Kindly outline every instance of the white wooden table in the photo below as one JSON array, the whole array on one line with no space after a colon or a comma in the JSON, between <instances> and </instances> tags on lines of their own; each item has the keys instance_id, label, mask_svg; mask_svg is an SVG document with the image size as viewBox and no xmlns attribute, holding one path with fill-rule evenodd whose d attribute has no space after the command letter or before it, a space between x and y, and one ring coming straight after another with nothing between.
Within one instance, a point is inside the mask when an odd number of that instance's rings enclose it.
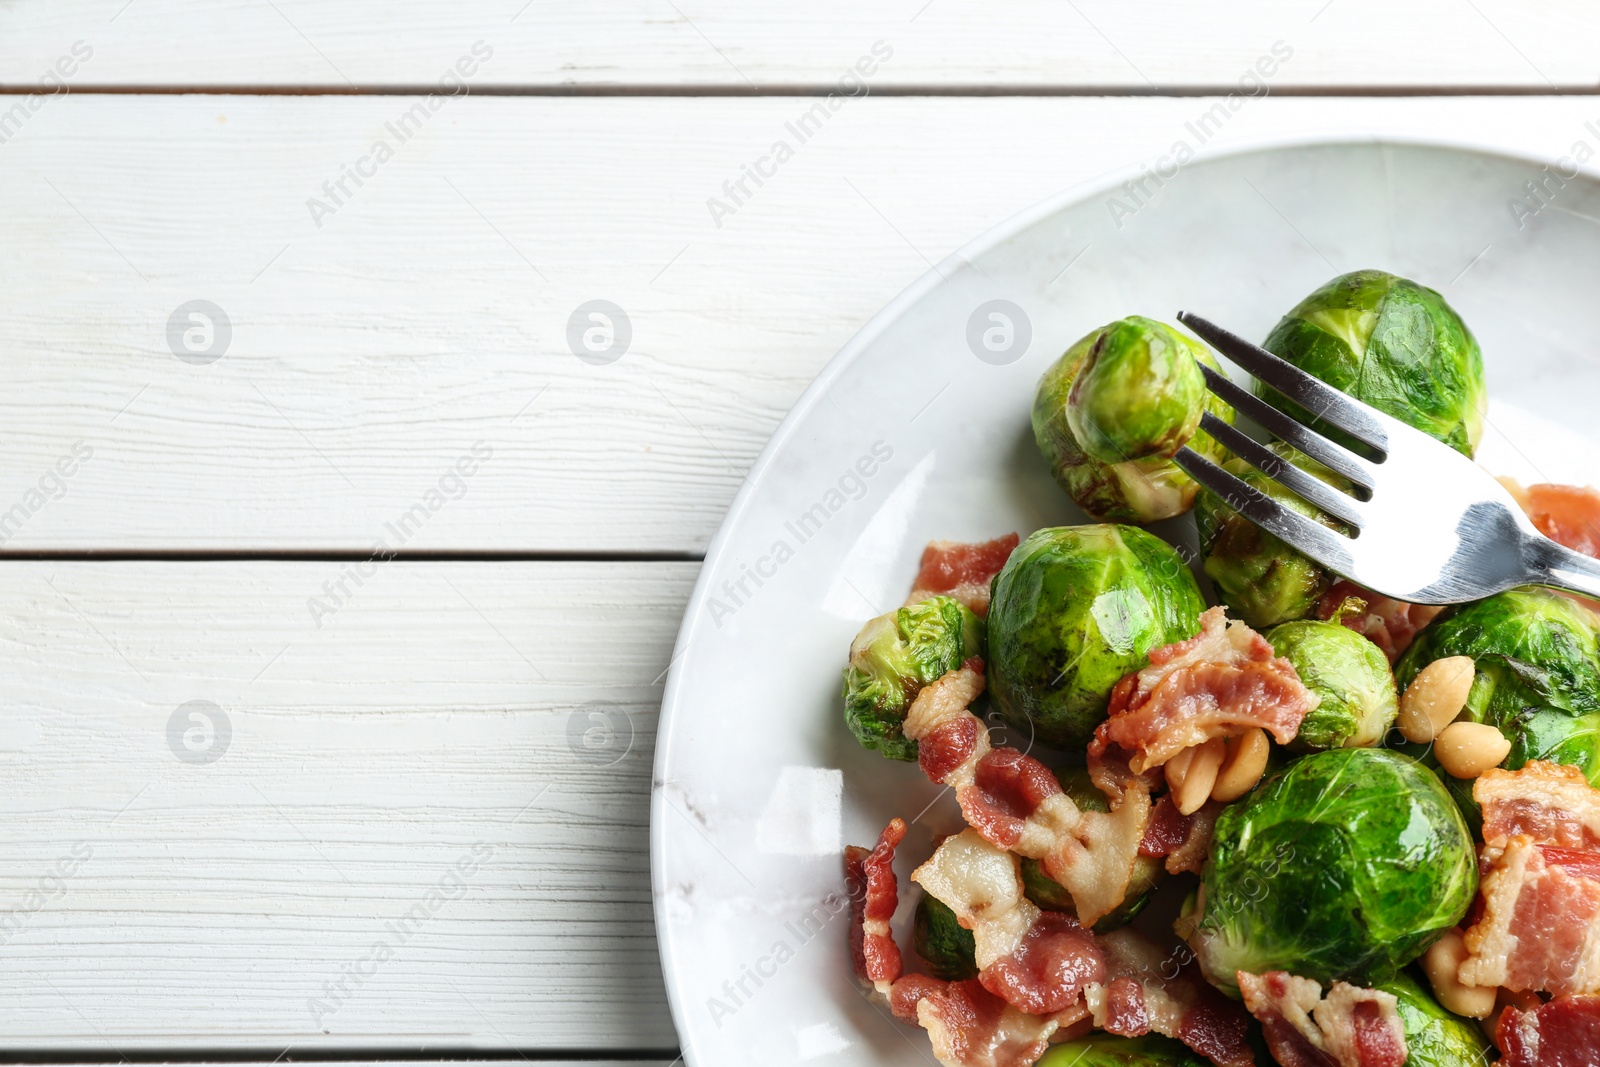
<instances>
[{"instance_id":1,"label":"white wooden table","mask_svg":"<svg viewBox=\"0 0 1600 1067\"><path fill-rule=\"evenodd\" d=\"M1049 193L1170 152L1201 122L1207 153L1284 135L1470 137L1557 159L1600 120L1592 4L1495 0L1114 3L1110 0L617 0L613 2L372 0L13 0L1 7L0 235L0 1058L95 1062L145 1058L486 1057L670 1062L679 1055L653 939L646 833L656 709L680 613L707 543L761 445L823 362L878 308L948 251ZM601 333L569 342L569 319L597 299L624 310L626 348Z\"/></svg>"}]
</instances>

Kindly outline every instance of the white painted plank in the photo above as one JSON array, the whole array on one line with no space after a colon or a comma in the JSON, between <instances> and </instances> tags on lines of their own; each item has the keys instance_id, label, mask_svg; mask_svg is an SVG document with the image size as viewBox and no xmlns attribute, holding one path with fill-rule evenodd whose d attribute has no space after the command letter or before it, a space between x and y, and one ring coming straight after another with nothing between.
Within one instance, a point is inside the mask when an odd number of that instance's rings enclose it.
<instances>
[{"instance_id":1,"label":"white painted plank","mask_svg":"<svg viewBox=\"0 0 1600 1067\"><path fill-rule=\"evenodd\" d=\"M755 455L818 369L877 310L951 249L1054 192L1136 162L1155 162L1215 103L1206 99L875 98L848 103L802 144L788 128L819 102L805 99L475 98L448 104L318 227L306 203L416 103L406 98L320 97L76 96L51 101L0 151L0 520L21 500L22 525L0 523L6 549L367 549L702 552ZM1598 113L1590 98L1270 99L1251 102L1229 118L1202 153L1278 136L1456 136L1549 156L1564 155ZM201 367L179 360L168 347L167 319L191 299L219 303L232 318L231 346L219 361ZM605 298L627 310L632 346L603 366L583 362L568 348L567 321L582 303ZM736 205L723 188L779 140L794 142L795 154ZM64 498L29 496L80 440L94 454L65 481ZM449 472L480 441L493 455L460 484ZM714 196L735 210L713 219Z\"/></svg>"},{"instance_id":2,"label":"white painted plank","mask_svg":"<svg viewBox=\"0 0 1600 1067\"><path fill-rule=\"evenodd\" d=\"M1600 29L1600 12L1579 0L1429 0L1401 5L1374 0L1232 0L1222 3L1019 0L897 0L869 5L843 0L635 0L575 4L560 0L473 0L457 3L302 0L221 4L192 0L95 0L71 4L15 3L0 12L0 77L6 85L31 87L81 40L94 54L67 80L73 85L381 88L433 85L480 41L493 53L468 81L481 88L705 86L735 89L833 85L879 42L893 54L870 79L879 88L1150 89L1233 86L1278 39L1288 43L1295 56L1276 83L1282 87L1440 86L1591 87L1596 77L1591 43Z\"/></svg>"},{"instance_id":3,"label":"white painted plank","mask_svg":"<svg viewBox=\"0 0 1600 1067\"><path fill-rule=\"evenodd\" d=\"M348 566L334 563L9 563L0 568L0 765L6 785L0 792L0 979L7 993L0 1050L68 1047L115 1059L122 1051L285 1047L672 1050L677 1044L664 1001L651 916L646 835L650 770L660 684L694 564L394 563L378 568L319 629L306 603Z\"/></svg>"}]
</instances>

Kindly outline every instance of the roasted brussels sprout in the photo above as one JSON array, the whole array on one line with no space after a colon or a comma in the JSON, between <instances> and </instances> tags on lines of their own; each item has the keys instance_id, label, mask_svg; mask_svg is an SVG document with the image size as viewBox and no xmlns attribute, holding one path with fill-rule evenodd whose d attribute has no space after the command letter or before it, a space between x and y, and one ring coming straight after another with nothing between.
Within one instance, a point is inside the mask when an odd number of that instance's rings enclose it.
<instances>
[{"instance_id":1,"label":"roasted brussels sprout","mask_svg":"<svg viewBox=\"0 0 1600 1067\"><path fill-rule=\"evenodd\" d=\"M1202 491L1196 500L1195 516L1204 570L1231 614L1258 629L1309 616L1334 580L1328 571L1243 517L1212 492ZM1341 526L1241 459L1231 459L1223 468L1292 510L1339 530ZM1279 441L1270 448L1304 470L1343 490L1349 484L1320 464Z\"/></svg>"},{"instance_id":2,"label":"roasted brussels sprout","mask_svg":"<svg viewBox=\"0 0 1600 1067\"><path fill-rule=\"evenodd\" d=\"M1477 850L1461 814L1433 772L1407 756L1384 749L1351 748L1306 755L1266 778L1251 794L1221 811L1202 878L1204 899L1192 943L1210 981L1236 993L1235 972L1282 970L1325 983L1340 979L1360 984L1387 980L1463 917L1477 890Z\"/></svg>"},{"instance_id":3,"label":"roasted brussels sprout","mask_svg":"<svg viewBox=\"0 0 1600 1067\"><path fill-rule=\"evenodd\" d=\"M1178 1041L1153 1034L1135 1038L1120 1037L1095 1031L1084 1037L1050 1046L1050 1050L1038 1062L1038 1067L1210 1067L1210 1061L1200 1057Z\"/></svg>"},{"instance_id":4,"label":"roasted brussels sprout","mask_svg":"<svg viewBox=\"0 0 1600 1067\"><path fill-rule=\"evenodd\" d=\"M1037 387L1031 418L1036 440L1058 483L1092 518L1146 523L1182 514L1191 506L1197 486L1171 459L1184 444L1219 462L1226 454L1217 442L1198 428L1202 413L1207 410L1231 423L1233 409L1208 392L1198 364L1218 367L1206 347L1158 321L1132 315L1095 330L1070 347L1044 374Z\"/></svg>"},{"instance_id":5,"label":"roasted brussels sprout","mask_svg":"<svg viewBox=\"0 0 1600 1067\"><path fill-rule=\"evenodd\" d=\"M1481 351L1469 330L1438 292L1383 271L1362 270L1337 277L1304 299L1278 323L1263 347L1337 388L1425 432L1470 457L1474 453L1481 433L1486 393ZM1269 388L1258 384L1257 392L1271 404L1341 440L1349 439Z\"/></svg>"},{"instance_id":6,"label":"roasted brussels sprout","mask_svg":"<svg viewBox=\"0 0 1600 1067\"><path fill-rule=\"evenodd\" d=\"M1462 719L1494 725L1512 743L1511 753L1502 765L1513 770L1534 759L1577 765L1594 785L1600 786L1600 622L1593 613L1571 599L1541 588L1516 589L1448 609L1422 630L1394 669L1401 692L1425 666L1439 658L1467 655L1474 660L1475 676ZM1471 782L1446 777L1446 783L1474 826L1479 812L1471 796ZM1402 751L1426 756L1426 746L1397 744Z\"/></svg>"},{"instance_id":7,"label":"roasted brussels sprout","mask_svg":"<svg viewBox=\"0 0 1600 1067\"><path fill-rule=\"evenodd\" d=\"M1204 605L1194 578L1171 545L1136 527L1105 524L1041 529L1020 543L996 578L988 621L989 648L988 669L989 691L1000 714L1022 734L1052 745L1082 749L1105 714L1110 691L1123 675L1144 666L1151 649L1195 635Z\"/></svg>"},{"instance_id":8,"label":"roasted brussels sprout","mask_svg":"<svg viewBox=\"0 0 1600 1067\"><path fill-rule=\"evenodd\" d=\"M1402 1021L1407 1049L1406 1067L1470 1067L1492 1063L1492 1048L1476 1021L1455 1015L1440 1006L1410 974L1403 972L1375 987L1396 997L1398 1012Z\"/></svg>"},{"instance_id":9,"label":"roasted brussels sprout","mask_svg":"<svg viewBox=\"0 0 1600 1067\"><path fill-rule=\"evenodd\" d=\"M969 658L983 655L983 623L965 606L948 596L935 596L868 621L853 642L844 678L845 720L862 746L878 750L891 758L913 761L917 758L917 744L904 736L900 727L917 692Z\"/></svg>"},{"instance_id":10,"label":"roasted brussels sprout","mask_svg":"<svg viewBox=\"0 0 1600 1067\"><path fill-rule=\"evenodd\" d=\"M1277 625L1264 635L1279 656L1287 658L1294 666L1303 684L1320 698L1319 704L1302 722L1292 748L1302 752L1344 747L1371 747L1381 742L1398 714L1395 681L1386 658L1371 640L1340 624L1313 620L1300 620Z\"/></svg>"},{"instance_id":11,"label":"roasted brussels sprout","mask_svg":"<svg viewBox=\"0 0 1600 1067\"><path fill-rule=\"evenodd\" d=\"M1155 887L1166 875L1164 858L1139 855L1135 861L1127 895L1122 905L1092 926L1094 933L1106 933L1128 923L1142 911ZM1020 866L1025 896L1044 909L1076 914L1075 904L1068 890L1050 878L1038 860L1023 857ZM1055 769L1055 775L1063 790L1080 810L1107 812L1109 807L1106 797L1093 783L1087 770L1083 768Z\"/></svg>"},{"instance_id":12,"label":"roasted brussels sprout","mask_svg":"<svg viewBox=\"0 0 1600 1067\"><path fill-rule=\"evenodd\" d=\"M915 911L913 927L913 942L915 950L933 976L946 981L955 981L973 978L979 973L975 961L975 938L971 931L961 926L953 910L931 895L924 894Z\"/></svg>"}]
</instances>

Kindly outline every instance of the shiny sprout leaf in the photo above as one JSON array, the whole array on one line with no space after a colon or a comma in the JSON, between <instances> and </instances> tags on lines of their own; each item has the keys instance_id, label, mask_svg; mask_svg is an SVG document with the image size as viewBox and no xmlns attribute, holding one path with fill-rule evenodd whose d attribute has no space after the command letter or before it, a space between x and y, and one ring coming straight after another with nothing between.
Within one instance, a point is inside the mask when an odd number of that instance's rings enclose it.
<instances>
[{"instance_id":1,"label":"shiny sprout leaf","mask_svg":"<svg viewBox=\"0 0 1600 1067\"><path fill-rule=\"evenodd\" d=\"M931 895L924 894L918 904L913 921L913 942L915 950L933 976L948 982L974 978L978 972L975 960L975 934L961 926L953 910Z\"/></svg>"},{"instance_id":2,"label":"shiny sprout leaf","mask_svg":"<svg viewBox=\"0 0 1600 1067\"><path fill-rule=\"evenodd\" d=\"M1104 717L1111 689L1122 676L1145 665L1151 649L1197 634L1204 604L1194 578L1171 545L1136 527L1106 524L1042 529L1024 539L995 579L988 623L989 645L988 680L995 707L1008 723L1048 744L1082 749Z\"/></svg>"},{"instance_id":3,"label":"shiny sprout leaf","mask_svg":"<svg viewBox=\"0 0 1600 1067\"><path fill-rule=\"evenodd\" d=\"M1153 1034L1131 1038L1096 1032L1087 1036L1053 1045L1039 1062L1037 1067L1211 1067L1210 1061L1200 1057L1178 1041Z\"/></svg>"},{"instance_id":4,"label":"shiny sprout leaf","mask_svg":"<svg viewBox=\"0 0 1600 1067\"><path fill-rule=\"evenodd\" d=\"M1037 387L1032 414L1035 439L1059 484L1092 518L1143 523L1180 515L1191 507L1197 486L1171 459L1184 444L1220 462L1226 455L1219 444L1198 428L1202 413L1207 410L1231 424L1233 409L1207 392L1199 364L1217 368L1216 360L1204 346L1160 322L1134 315L1097 329L1075 343L1045 372Z\"/></svg>"},{"instance_id":5,"label":"shiny sprout leaf","mask_svg":"<svg viewBox=\"0 0 1600 1067\"><path fill-rule=\"evenodd\" d=\"M917 756L917 744L904 736L900 726L918 691L971 657L984 655L983 622L962 604L948 596L936 596L902 608L869 621L854 640L844 678L845 720L860 743L891 758L914 762Z\"/></svg>"},{"instance_id":6,"label":"shiny sprout leaf","mask_svg":"<svg viewBox=\"0 0 1600 1067\"><path fill-rule=\"evenodd\" d=\"M1209 980L1233 993L1236 972L1282 970L1327 984L1339 978L1359 984L1386 980L1462 919L1477 890L1476 845L1459 810L1435 774L1411 758L1385 749L1351 748L1306 755L1269 776L1249 796L1223 809L1216 824L1211 853L1203 873L1204 904L1192 944Z\"/></svg>"},{"instance_id":7,"label":"shiny sprout leaf","mask_svg":"<svg viewBox=\"0 0 1600 1067\"><path fill-rule=\"evenodd\" d=\"M1342 747L1370 747L1381 742L1397 716L1397 696L1394 678L1385 656L1371 640L1337 623L1312 620L1299 620L1278 625L1264 634L1276 653L1292 662L1303 684L1320 698L1318 705L1302 722L1292 748L1303 752Z\"/></svg>"},{"instance_id":8,"label":"shiny sprout leaf","mask_svg":"<svg viewBox=\"0 0 1600 1067\"><path fill-rule=\"evenodd\" d=\"M1406 1067L1473 1067L1493 1062L1492 1048L1476 1021L1455 1015L1439 1005L1409 973L1403 972L1375 987L1396 997L1398 1011L1404 1030L1407 1049Z\"/></svg>"}]
</instances>

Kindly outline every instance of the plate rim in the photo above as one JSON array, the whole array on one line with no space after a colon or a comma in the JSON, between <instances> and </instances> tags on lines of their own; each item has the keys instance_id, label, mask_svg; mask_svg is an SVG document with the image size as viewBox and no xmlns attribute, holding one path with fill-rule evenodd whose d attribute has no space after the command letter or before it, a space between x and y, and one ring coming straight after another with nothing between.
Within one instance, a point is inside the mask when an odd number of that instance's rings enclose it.
<instances>
[{"instance_id":1,"label":"plate rim","mask_svg":"<svg viewBox=\"0 0 1600 1067\"><path fill-rule=\"evenodd\" d=\"M693 643L708 588L710 571L772 462L830 386L895 322L916 303L950 279L944 268L963 265L1065 207L1111 192L1148 168L1144 162L1134 162L1076 183L1010 215L953 250L922 273L869 318L828 361L789 409L757 456L706 549L674 643L658 715L652 771L649 822L649 849L652 917L669 1012L679 1044L679 1059L689 1067L701 1067L697 1052L684 1039L686 1005L669 940L661 859L666 847L665 789L668 755L684 678L676 665ZM1197 158L1191 166L1290 149L1317 147L1390 147L1438 149L1538 166L1550 165L1553 158L1468 138L1421 133L1396 136L1323 131L1259 136ZM1600 182L1600 166L1577 165L1579 176Z\"/></svg>"}]
</instances>

